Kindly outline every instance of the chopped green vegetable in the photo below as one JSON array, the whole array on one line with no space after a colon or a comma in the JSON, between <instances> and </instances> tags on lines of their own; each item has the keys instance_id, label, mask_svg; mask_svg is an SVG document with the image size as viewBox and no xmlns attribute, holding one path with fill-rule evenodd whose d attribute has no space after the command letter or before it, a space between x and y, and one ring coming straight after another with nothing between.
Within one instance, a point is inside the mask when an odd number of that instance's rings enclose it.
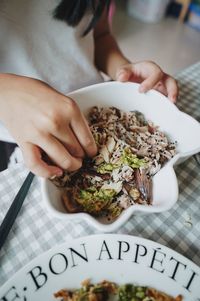
<instances>
[{"instance_id":1,"label":"chopped green vegetable","mask_svg":"<svg viewBox=\"0 0 200 301\"><path fill-rule=\"evenodd\" d=\"M97 169L97 173L98 172L101 174L109 173L113 171L115 169L120 167L122 165L120 164L104 163L103 163L99 165Z\"/></svg>"},{"instance_id":2,"label":"chopped green vegetable","mask_svg":"<svg viewBox=\"0 0 200 301\"><path fill-rule=\"evenodd\" d=\"M119 287L118 295L119 297L119 301L143 301L145 297L147 297L146 291L146 287L135 286L131 284L127 284Z\"/></svg>"},{"instance_id":3,"label":"chopped green vegetable","mask_svg":"<svg viewBox=\"0 0 200 301\"><path fill-rule=\"evenodd\" d=\"M122 154L117 163L116 164L108 163L102 163L98 166L97 170L100 174L111 173L113 170L123 166L123 165L127 165L133 168L138 168L143 167L146 165L146 161L143 159L139 159L136 155L132 153L131 149L127 147L127 148L124 149Z\"/></svg>"},{"instance_id":4,"label":"chopped green vegetable","mask_svg":"<svg viewBox=\"0 0 200 301\"><path fill-rule=\"evenodd\" d=\"M83 200L90 200L92 196L92 192L88 190L80 190L80 198Z\"/></svg>"},{"instance_id":5,"label":"chopped green vegetable","mask_svg":"<svg viewBox=\"0 0 200 301\"><path fill-rule=\"evenodd\" d=\"M83 206L84 210L91 213L99 213L102 209L106 209L111 203L113 198L116 194L116 191L113 189L104 189L100 188L98 191L97 189L93 187L90 187L84 190L82 189L80 190L80 194L77 198L76 201Z\"/></svg>"},{"instance_id":6,"label":"chopped green vegetable","mask_svg":"<svg viewBox=\"0 0 200 301\"><path fill-rule=\"evenodd\" d=\"M132 152L130 148L125 148L123 151L122 158L122 162L127 165L133 168L137 168L144 167L146 165L146 161L144 159L140 159L134 154Z\"/></svg>"}]
</instances>

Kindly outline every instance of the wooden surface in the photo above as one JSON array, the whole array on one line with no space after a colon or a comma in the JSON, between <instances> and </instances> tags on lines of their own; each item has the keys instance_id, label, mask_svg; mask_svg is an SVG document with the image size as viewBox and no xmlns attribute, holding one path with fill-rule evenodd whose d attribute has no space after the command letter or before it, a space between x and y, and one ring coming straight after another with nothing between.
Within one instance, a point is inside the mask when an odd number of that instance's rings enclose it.
<instances>
[{"instance_id":1,"label":"wooden surface","mask_svg":"<svg viewBox=\"0 0 200 301\"><path fill-rule=\"evenodd\" d=\"M175 3L178 3L182 5L182 6L179 17L179 21L184 22L186 15L188 11L189 6L191 2L191 0L175 0Z\"/></svg>"}]
</instances>

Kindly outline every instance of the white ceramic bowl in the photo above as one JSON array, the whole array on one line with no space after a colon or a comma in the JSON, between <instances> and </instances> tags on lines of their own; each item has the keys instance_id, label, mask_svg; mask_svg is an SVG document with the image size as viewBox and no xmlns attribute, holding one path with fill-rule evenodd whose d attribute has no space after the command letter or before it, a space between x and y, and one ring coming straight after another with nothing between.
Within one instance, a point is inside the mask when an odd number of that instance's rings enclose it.
<instances>
[{"instance_id":1,"label":"white ceramic bowl","mask_svg":"<svg viewBox=\"0 0 200 301\"><path fill-rule=\"evenodd\" d=\"M160 130L164 131L172 141L177 141L177 153L153 178L153 203L151 206L137 205L132 206L122 212L122 213L114 222L109 222L100 218L96 218L86 213L79 213L71 214L66 212L61 200L61 191L50 180L41 179L42 187L42 196L47 208L54 216L67 220L80 219L86 221L99 230L103 232L110 232L114 231L125 223L133 214L162 212L170 209L176 202L178 198L178 186L176 177L173 166L194 154L200 152L200 124L190 116L182 112L164 96L156 91L152 90L145 94L138 93L138 84L113 82L109 82L91 86L81 89L69 94L78 104L82 111L86 114L89 108L95 105L102 106L114 106L120 109L127 111L137 110L143 113L147 119L153 121L154 124L159 126Z\"/></svg>"}]
</instances>

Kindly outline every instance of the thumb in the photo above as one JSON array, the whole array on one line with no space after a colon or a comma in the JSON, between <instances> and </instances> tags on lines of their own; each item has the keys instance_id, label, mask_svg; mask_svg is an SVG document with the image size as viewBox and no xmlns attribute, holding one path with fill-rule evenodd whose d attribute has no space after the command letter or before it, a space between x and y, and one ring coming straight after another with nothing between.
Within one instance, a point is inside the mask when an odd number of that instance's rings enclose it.
<instances>
[{"instance_id":1,"label":"thumb","mask_svg":"<svg viewBox=\"0 0 200 301\"><path fill-rule=\"evenodd\" d=\"M124 68L121 68L117 71L116 76L116 80L121 82L125 82L129 80L132 74L132 72L131 68L127 67L122 67Z\"/></svg>"}]
</instances>

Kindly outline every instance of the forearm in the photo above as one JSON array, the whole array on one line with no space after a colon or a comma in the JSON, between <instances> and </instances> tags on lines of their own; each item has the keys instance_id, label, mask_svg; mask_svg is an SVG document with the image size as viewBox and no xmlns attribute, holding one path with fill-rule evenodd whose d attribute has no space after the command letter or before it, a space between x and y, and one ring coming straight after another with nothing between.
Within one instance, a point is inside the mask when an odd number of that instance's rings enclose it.
<instances>
[{"instance_id":1,"label":"forearm","mask_svg":"<svg viewBox=\"0 0 200 301\"><path fill-rule=\"evenodd\" d=\"M112 35L108 30L107 32L103 33L95 38L95 63L97 68L109 76L114 80L116 79L116 74L118 69L122 66L128 63L129 63L128 59L123 55L116 41Z\"/></svg>"},{"instance_id":2,"label":"forearm","mask_svg":"<svg viewBox=\"0 0 200 301\"><path fill-rule=\"evenodd\" d=\"M19 84L20 84L20 79L24 77L22 77L14 74L4 73L0 73L0 119L3 123L7 119L9 119L8 115L9 116L12 109L12 105L15 99L15 94Z\"/></svg>"},{"instance_id":3,"label":"forearm","mask_svg":"<svg viewBox=\"0 0 200 301\"><path fill-rule=\"evenodd\" d=\"M8 75L6 74L0 73L0 121L3 121L5 113L6 113L6 103L4 93L5 82L7 81L8 77Z\"/></svg>"}]
</instances>

